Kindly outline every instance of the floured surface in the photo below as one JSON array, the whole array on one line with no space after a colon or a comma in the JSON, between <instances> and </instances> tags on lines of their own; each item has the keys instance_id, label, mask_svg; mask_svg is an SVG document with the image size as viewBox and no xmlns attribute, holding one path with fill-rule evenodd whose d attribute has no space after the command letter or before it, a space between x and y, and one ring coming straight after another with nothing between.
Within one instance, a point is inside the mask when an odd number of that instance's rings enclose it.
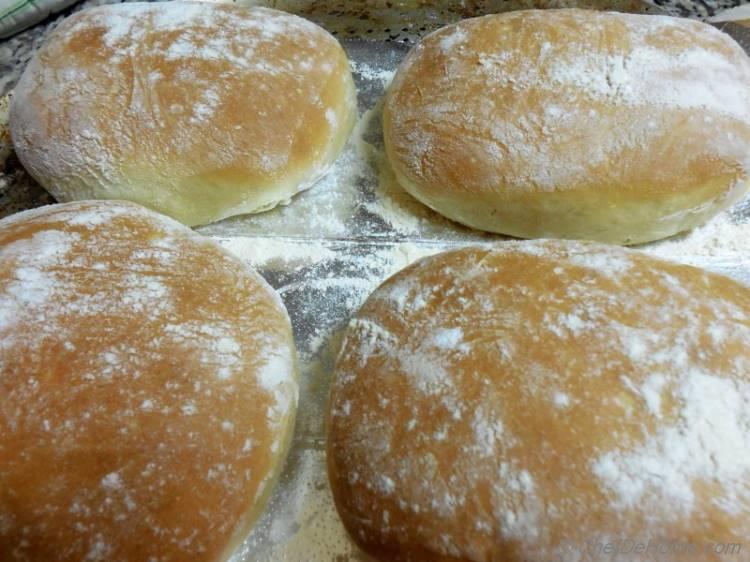
<instances>
[{"instance_id":1,"label":"floured surface","mask_svg":"<svg viewBox=\"0 0 750 562\"><path fill-rule=\"evenodd\" d=\"M650 244L639 246L639 250L651 255L706 269L729 276L750 286L750 223L748 219L750 206L746 200L730 211L720 214L705 225L669 239Z\"/></svg>"},{"instance_id":2,"label":"floured surface","mask_svg":"<svg viewBox=\"0 0 750 562\"><path fill-rule=\"evenodd\" d=\"M84 203L31 211L0 222L0 448L0 559L21 561L53 560L221 560L227 548L244 539L271 489L287 447L298 396L294 345L288 318L278 297L258 275L214 244L173 221L129 204Z\"/></svg>"},{"instance_id":3,"label":"floured surface","mask_svg":"<svg viewBox=\"0 0 750 562\"><path fill-rule=\"evenodd\" d=\"M511 244L496 250L468 249L419 262L378 289L350 323L336 369L329 422L329 466L340 510L357 539L386 560L553 560L599 560L595 556L568 551L568 546L620 535L641 542L675 540L741 542L750 530L750 452L750 290L729 280L613 248L551 242ZM722 556L711 553L701 560L720 560ZM672 562L684 558L667 555L659 559Z\"/></svg>"}]
</instances>

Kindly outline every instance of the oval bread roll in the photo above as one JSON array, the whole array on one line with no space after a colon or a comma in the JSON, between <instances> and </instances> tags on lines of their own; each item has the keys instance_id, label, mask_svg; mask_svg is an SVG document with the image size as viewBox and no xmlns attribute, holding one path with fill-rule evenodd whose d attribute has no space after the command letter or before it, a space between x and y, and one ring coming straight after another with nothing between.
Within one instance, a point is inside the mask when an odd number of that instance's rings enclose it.
<instances>
[{"instance_id":1,"label":"oval bread roll","mask_svg":"<svg viewBox=\"0 0 750 562\"><path fill-rule=\"evenodd\" d=\"M368 552L383 561L436 562L590 562L640 560L717 562L728 557L716 544L742 544L750 533L750 290L727 278L614 247L574 242L542 241L458 250L422 260L389 279L373 293L348 327L336 367L328 424L328 467L337 508L352 537ZM634 544L651 544L649 555L634 550ZM686 556L686 543L699 550Z\"/></svg>"},{"instance_id":2,"label":"oval bread roll","mask_svg":"<svg viewBox=\"0 0 750 562\"><path fill-rule=\"evenodd\" d=\"M9 115L13 142L24 168L60 201L87 199L123 199L137 202L191 225L205 224L233 215L263 211L273 207L315 183L333 163L345 143L356 116L355 91L346 55L337 41L323 29L303 19L274 10L204 2L159 2L107 5L76 13L60 25L29 64L17 86Z\"/></svg>"},{"instance_id":3,"label":"oval bread roll","mask_svg":"<svg viewBox=\"0 0 750 562\"><path fill-rule=\"evenodd\" d=\"M408 55L389 88L384 115L386 149L397 178L409 193L444 216L474 228L525 238L573 238L632 244L663 238L698 225L745 195L749 185L750 153L750 59L732 39L709 25L677 18L567 10L517 12L466 20L430 35Z\"/></svg>"},{"instance_id":4,"label":"oval bread roll","mask_svg":"<svg viewBox=\"0 0 750 562\"><path fill-rule=\"evenodd\" d=\"M289 319L280 299L262 278L216 245L175 222L133 204L118 202L80 202L41 208L0 221L0 527L0 560L26 562L225 561L244 538L262 509L284 461L294 422L297 399L296 359Z\"/></svg>"}]
</instances>

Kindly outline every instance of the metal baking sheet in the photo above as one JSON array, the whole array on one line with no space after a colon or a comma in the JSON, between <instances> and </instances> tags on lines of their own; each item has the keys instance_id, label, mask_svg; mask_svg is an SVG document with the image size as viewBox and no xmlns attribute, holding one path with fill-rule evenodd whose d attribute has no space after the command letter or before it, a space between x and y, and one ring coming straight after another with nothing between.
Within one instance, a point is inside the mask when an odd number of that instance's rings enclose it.
<instances>
[{"instance_id":1,"label":"metal baking sheet","mask_svg":"<svg viewBox=\"0 0 750 562\"><path fill-rule=\"evenodd\" d=\"M301 389L299 410L291 452L279 484L266 511L249 538L232 558L232 562L350 562L367 560L348 539L335 511L325 470L325 411L336 351L348 320L378 283L415 260L453 247L501 242L503 237L470 230L444 219L410 197L396 183L384 157L380 118L383 94L397 66L419 36L450 21L502 7L506 9L529 7L530 2L436 2L418 12L406 12L397 2L373 12L363 11L363 3L279 1L265 3L301 13L337 33L350 57L358 91L360 119L341 157L325 179L287 205L259 215L237 217L196 229L214 239L258 270L280 293L290 313L301 361ZM750 285L750 203L744 202L697 230L659 243L642 246L641 251L724 273ZM8 149L8 133L0 128L0 156L6 159L0 179L0 216L53 201L25 172ZM13 86L24 63L59 19L49 21L0 46L0 88L4 94ZM609 8L635 7L634 2L606 3L589 0L585 5ZM7 113L0 102L0 126ZM90 0L83 5L99 4L100 0Z\"/></svg>"}]
</instances>

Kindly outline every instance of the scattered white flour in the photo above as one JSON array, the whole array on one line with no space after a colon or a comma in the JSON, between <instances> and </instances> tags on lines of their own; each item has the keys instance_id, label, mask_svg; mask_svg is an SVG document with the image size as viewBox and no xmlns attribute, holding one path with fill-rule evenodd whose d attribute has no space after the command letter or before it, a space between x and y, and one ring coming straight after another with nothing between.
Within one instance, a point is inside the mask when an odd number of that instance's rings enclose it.
<instances>
[{"instance_id":1,"label":"scattered white flour","mask_svg":"<svg viewBox=\"0 0 750 562\"><path fill-rule=\"evenodd\" d=\"M567 408L570 404L570 398L567 394L558 391L554 393L553 398L553 402L557 408Z\"/></svg>"},{"instance_id":2,"label":"scattered white flour","mask_svg":"<svg viewBox=\"0 0 750 562\"><path fill-rule=\"evenodd\" d=\"M395 73L395 69L390 69L377 65L373 65L351 59L350 64L352 72L369 81L378 81L384 89L389 85Z\"/></svg>"},{"instance_id":3,"label":"scattered white flour","mask_svg":"<svg viewBox=\"0 0 750 562\"><path fill-rule=\"evenodd\" d=\"M463 340L464 335L461 327L455 327L457 328L438 329L434 331L429 339L430 342L438 348L444 350L458 350Z\"/></svg>"},{"instance_id":4,"label":"scattered white flour","mask_svg":"<svg viewBox=\"0 0 750 562\"><path fill-rule=\"evenodd\" d=\"M488 456L496 455L497 451L497 447L504 436L504 430L502 422L498 420L488 421L496 416L489 416L479 407L474 413L472 421L472 426L474 431L475 441L480 454Z\"/></svg>"},{"instance_id":5,"label":"scattered white flour","mask_svg":"<svg viewBox=\"0 0 750 562\"><path fill-rule=\"evenodd\" d=\"M750 263L750 220L744 219L738 223L738 219L734 219L729 212L724 212L715 217L706 224L690 231L665 240L655 242L645 245L639 246L638 249L657 257L679 261L692 265L699 266L707 261L722 260L738 260L742 263Z\"/></svg>"},{"instance_id":6,"label":"scattered white flour","mask_svg":"<svg viewBox=\"0 0 750 562\"><path fill-rule=\"evenodd\" d=\"M656 373L649 376L641 388L641 394L646 402L648 408L652 415L658 418L662 417L662 392L667 381L664 375Z\"/></svg>"},{"instance_id":7,"label":"scattered white flour","mask_svg":"<svg viewBox=\"0 0 750 562\"><path fill-rule=\"evenodd\" d=\"M116 490L122 488L122 481L119 474L116 471L105 476L102 480L102 486L107 489L112 490Z\"/></svg>"},{"instance_id":8,"label":"scattered white flour","mask_svg":"<svg viewBox=\"0 0 750 562\"><path fill-rule=\"evenodd\" d=\"M446 369L444 355L433 354L417 349L413 349L399 355L401 369L415 389L425 394L437 396L453 388L452 374Z\"/></svg>"},{"instance_id":9,"label":"scattered white flour","mask_svg":"<svg viewBox=\"0 0 750 562\"><path fill-rule=\"evenodd\" d=\"M678 419L661 427L642 445L628 452L615 451L606 453L592 463L592 470L606 488L612 491L617 506L623 509L639 508L658 511L662 515L676 518L693 512L695 499L694 482L699 479L712 482L719 486L723 498L734 497L734 502L722 507L736 513L750 498L750 487L747 482L750 464L750 382L722 378L693 369L682 377L674 390L678 405ZM646 383L645 396L652 396L650 406L653 410L659 406L653 395L653 380Z\"/></svg>"},{"instance_id":10,"label":"scattered white flour","mask_svg":"<svg viewBox=\"0 0 750 562\"><path fill-rule=\"evenodd\" d=\"M570 262L578 266L594 270L595 271L612 277L619 276L626 272L631 266L631 262L627 259L618 256L614 256L608 252L588 251L582 251L570 257Z\"/></svg>"},{"instance_id":11,"label":"scattered white flour","mask_svg":"<svg viewBox=\"0 0 750 562\"><path fill-rule=\"evenodd\" d=\"M296 241L288 238L268 238L260 240L256 238L240 237L216 239L223 247L241 259L251 264L255 267L265 269L276 266L287 268L294 265L310 265L334 258L336 253L328 247L329 243L319 242L302 239Z\"/></svg>"},{"instance_id":12,"label":"scattered white flour","mask_svg":"<svg viewBox=\"0 0 750 562\"><path fill-rule=\"evenodd\" d=\"M276 424L281 423L292 407L298 403L299 393L298 385L294 377L294 370L293 353L291 349L284 349L272 355L268 355L259 373L258 380L261 387L274 396L275 402L269 410L269 421Z\"/></svg>"},{"instance_id":13,"label":"scattered white flour","mask_svg":"<svg viewBox=\"0 0 750 562\"><path fill-rule=\"evenodd\" d=\"M12 328L18 321L34 309L43 309L56 297L57 276L50 270L49 265L64 265L67 255L76 240L75 236L67 235L60 231L49 230L33 234L29 239L22 239L3 246L0 250L0 259L8 264L24 258L25 265L17 268L14 280L8 283L0 295L0 330L4 331ZM5 344L11 343L6 339Z\"/></svg>"},{"instance_id":14,"label":"scattered white flour","mask_svg":"<svg viewBox=\"0 0 750 562\"><path fill-rule=\"evenodd\" d=\"M449 32L441 34L440 46L442 50L448 53L454 49L468 38L468 34L462 29L457 27L452 27Z\"/></svg>"}]
</instances>

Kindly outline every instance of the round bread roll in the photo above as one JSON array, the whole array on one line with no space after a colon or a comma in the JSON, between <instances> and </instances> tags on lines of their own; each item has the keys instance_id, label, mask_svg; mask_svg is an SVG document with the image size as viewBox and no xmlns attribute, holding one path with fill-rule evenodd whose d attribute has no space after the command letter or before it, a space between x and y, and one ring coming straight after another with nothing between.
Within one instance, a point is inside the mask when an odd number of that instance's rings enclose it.
<instances>
[{"instance_id":1,"label":"round bread roll","mask_svg":"<svg viewBox=\"0 0 750 562\"><path fill-rule=\"evenodd\" d=\"M365 550L383 561L562 562L727 560L727 551L716 545L742 544L750 533L750 290L727 278L618 248L577 242L543 241L453 251L418 262L380 285L349 325L336 368L328 424L328 470L337 508L350 534ZM689 545L696 549L692 557L684 554ZM648 554L633 545L650 545Z\"/></svg>"},{"instance_id":2,"label":"round bread roll","mask_svg":"<svg viewBox=\"0 0 750 562\"><path fill-rule=\"evenodd\" d=\"M133 204L118 202L83 202L45 207L0 221L0 527L0 560L26 562L225 561L245 537L265 504L288 450L297 402L296 360L289 319L280 299L262 278L214 244L175 222Z\"/></svg>"},{"instance_id":3,"label":"round bread roll","mask_svg":"<svg viewBox=\"0 0 750 562\"><path fill-rule=\"evenodd\" d=\"M746 194L750 181L750 60L733 39L707 24L675 18L575 10L517 12L462 21L428 36L404 61L388 92L384 113L386 150L398 180L407 191L437 212L470 227L525 238L570 238L632 244L663 238L698 225Z\"/></svg>"},{"instance_id":4,"label":"round bread roll","mask_svg":"<svg viewBox=\"0 0 750 562\"><path fill-rule=\"evenodd\" d=\"M11 135L20 160L33 177L61 201L88 199L124 199L140 203L193 226L240 214L266 211L315 183L333 163L345 143L356 116L355 90L346 55L336 40L323 29L303 19L274 10L204 2L157 2L107 5L76 13L61 24L31 61L18 83L10 112Z\"/></svg>"}]
</instances>

